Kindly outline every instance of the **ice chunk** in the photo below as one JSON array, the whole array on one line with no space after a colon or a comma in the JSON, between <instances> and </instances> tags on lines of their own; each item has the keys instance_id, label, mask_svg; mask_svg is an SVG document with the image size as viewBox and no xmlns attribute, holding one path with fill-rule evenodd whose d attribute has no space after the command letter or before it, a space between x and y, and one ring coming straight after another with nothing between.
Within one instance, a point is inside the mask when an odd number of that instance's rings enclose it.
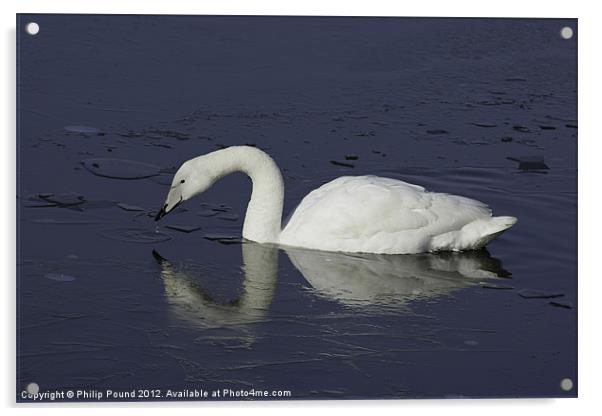
<instances>
[{"instance_id":1,"label":"ice chunk","mask_svg":"<svg viewBox=\"0 0 602 416\"><path fill-rule=\"evenodd\" d=\"M356 167L354 165L349 163L341 162L335 160L331 160L330 163L334 165L339 166L351 168L352 168Z\"/></svg>"},{"instance_id":2,"label":"ice chunk","mask_svg":"<svg viewBox=\"0 0 602 416\"><path fill-rule=\"evenodd\" d=\"M145 211L145 209L144 208L133 205L131 205L124 203L117 203L117 206L122 209L126 211Z\"/></svg>"},{"instance_id":3,"label":"ice chunk","mask_svg":"<svg viewBox=\"0 0 602 416\"><path fill-rule=\"evenodd\" d=\"M573 304L571 302L567 301L557 300L553 300L555 301L549 301L550 305L554 306L568 309L572 309L573 308Z\"/></svg>"},{"instance_id":4,"label":"ice chunk","mask_svg":"<svg viewBox=\"0 0 602 416\"><path fill-rule=\"evenodd\" d=\"M84 203L85 199L83 195L75 193L59 193L57 194L39 194L39 197L44 200L61 206L69 206L78 205Z\"/></svg>"},{"instance_id":5,"label":"ice chunk","mask_svg":"<svg viewBox=\"0 0 602 416\"><path fill-rule=\"evenodd\" d=\"M536 290L524 289L518 292L519 296L528 299L547 299L556 298L564 296L564 294L556 292L545 292Z\"/></svg>"},{"instance_id":6,"label":"ice chunk","mask_svg":"<svg viewBox=\"0 0 602 416\"><path fill-rule=\"evenodd\" d=\"M478 127L488 128L492 128L497 127L497 124L493 123L485 122L472 122L471 124Z\"/></svg>"},{"instance_id":7,"label":"ice chunk","mask_svg":"<svg viewBox=\"0 0 602 416\"><path fill-rule=\"evenodd\" d=\"M201 228L200 226L188 225L166 225L166 228L172 229L178 231L186 233L190 233L194 231L200 230Z\"/></svg>"},{"instance_id":8,"label":"ice chunk","mask_svg":"<svg viewBox=\"0 0 602 416\"><path fill-rule=\"evenodd\" d=\"M540 170L548 170L549 168L545 163L543 156L534 155L536 156L533 156L507 157L507 159L513 161L518 162L518 169L523 171Z\"/></svg>"},{"instance_id":9,"label":"ice chunk","mask_svg":"<svg viewBox=\"0 0 602 416\"><path fill-rule=\"evenodd\" d=\"M219 242L219 243L227 245L228 244L238 244L242 243L242 240L238 237L229 235L219 234L205 234L203 237L206 239Z\"/></svg>"},{"instance_id":10,"label":"ice chunk","mask_svg":"<svg viewBox=\"0 0 602 416\"><path fill-rule=\"evenodd\" d=\"M71 125L63 127L67 133L80 134L86 136L92 136L94 135L103 136L107 133L99 129L94 127L81 125Z\"/></svg>"}]
</instances>

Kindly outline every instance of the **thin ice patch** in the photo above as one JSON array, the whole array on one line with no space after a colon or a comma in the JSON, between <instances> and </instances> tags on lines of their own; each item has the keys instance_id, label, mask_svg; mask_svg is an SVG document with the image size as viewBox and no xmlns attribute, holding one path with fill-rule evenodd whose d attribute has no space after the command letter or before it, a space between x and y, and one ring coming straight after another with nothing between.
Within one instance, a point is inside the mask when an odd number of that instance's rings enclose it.
<instances>
[{"instance_id":1,"label":"thin ice patch","mask_svg":"<svg viewBox=\"0 0 602 416\"><path fill-rule=\"evenodd\" d=\"M122 159L98 158L94 158L92 159L87 159L81 162L82 164L88 171L97 176L115 179L140 179L147 178L159 175L162 172L158 166L130 160Z\"/></svg>"},{"instance_id":2,"label":"thin ice patch","mask_svg":"<svg viewBox=\"0 0 602 416\"><path fill-rule=\"evenodd\" d=\"M192 225L178 225L172 224L170 225L166 225L166 228L186 233L190 233L201 229L201 227Z\"/></svg>"},{"instance_id":3,"label":"thin ice patch","mask_svg":"<svg viewBox=\"0 0 602 416\"><path fill-rule=\"evenodd\" d=\"M514 157L516 156L507 157L507 159L518 163L518 169L522 171L543 171L549 169L544 160L543 156L535 155L533 156L526 156Z\"/></svg>"},{"instance_id":4,"label":"thin ice patch","mask_svg":"<svg viewBox=\"0 0 602 416\"><path fill-rule=\"evenodd\" d=\"M60 282L67 282L76 280L76 278L72 276L60 273L48 273L43 276L49 279Z\"/></svg>"},{"instance_id":5,"label":"thin ice patch","mask_svg":"<svg viewBox=\"0 0 602 416\"><path fill-rule=\"evenodd\" d=\"M563 297L564 295L563 293L555 292L547 292L536 290L525 289L518 292L519 296L526 299L550 299L554 298Z\"/></svg>"},{"instance_id":6,"label":"thin ice patch","mask_svg":"<svg viewBox=\"0 0 602 416\"><path fill-rule=\"evenodd\" d=\"M202 237L211 241L216 241L220 243L225 245L234 244L238 244L242 243L242 240L238 237L230 235L220 234L206 234Z\"/></svg>"},{"instance_id":7,"label":"thin ice patch","mask_svg":"<svg viewBox=\"0 0 602 416\"><path fill-rule=\"evenodd\" d=\"M77 205L81 204L85 202L85 198L83 195L75 193L61 193L57 194L39 194L40 198L51 203L61 206L70 206Z\"/></svg>"},{"instance_id":8,"label":"thin ice patch","mask_svg":"<svg viewBox=\"0 0 602 416\"><path fill-rule=\"evenodd\" d=\"M118 228L114 229L104 230L99 233L102 236L109 239L127 242L140 243L144 244L147 243L155 243L169 240L172 238L169 234L158 231L148 231L147 229L131 228Z\"/></svg>"},{"instance_id":9,"label":"thin ice patch","mask_svg":"<svg viewBox=\"0 0 602 416\"><path fill-rule=\"evenodd\" d=\"M86 136L92 136L94 135L103 136L107 133L95 127L80 125L70 125L64 127L65 132L74 134L78 134Z\"/></svg>"},{"instance_id":10,"label":"thin ice patch","mask_svg":"<svg viewBox=\"0 0 602 416\"><path fill-rule=\"evenodd\" d=\"M141 207L124 203L117 203L116 205L120 208L126 211L145 211L145 209Z\"/></svg>"}]
</instances>

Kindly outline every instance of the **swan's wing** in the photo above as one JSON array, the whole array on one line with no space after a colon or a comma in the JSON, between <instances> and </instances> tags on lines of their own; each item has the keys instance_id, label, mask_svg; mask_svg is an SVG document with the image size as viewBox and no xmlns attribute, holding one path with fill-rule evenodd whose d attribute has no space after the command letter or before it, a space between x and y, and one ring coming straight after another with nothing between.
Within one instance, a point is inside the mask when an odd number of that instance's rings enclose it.
<instances>
[{"instance_id":1,"label":"swan's wing","mask_svg":"<svg viewBox=\"0 0 602 416\"><path fill-rule=\"evenodd\" d=\"M322 186L308 194L297 207L281 235L281 243L286 244L333 251L400 252L413 252L426 246L433 236L456 230L478 218L490 217L491 212L487 206L478 201L458 196L428 192L422 187L394 179L371 176L360 176L356 177L340 177Z\"/></svg>"}]
</instances>

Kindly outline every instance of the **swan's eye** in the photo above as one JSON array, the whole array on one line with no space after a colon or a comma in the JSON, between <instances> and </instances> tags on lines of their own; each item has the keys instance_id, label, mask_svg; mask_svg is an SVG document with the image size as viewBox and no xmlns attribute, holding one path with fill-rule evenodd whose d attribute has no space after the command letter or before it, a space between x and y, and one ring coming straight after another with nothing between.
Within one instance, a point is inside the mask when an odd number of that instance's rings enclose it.
<instances>
[{"instance_id":1,"label":"swan's eye","mask_svg":"<svg viewBox=\"0 0 602 416\"><path fill-rule=\"evenodd\" d=\"M186 183L185 182L185 180L183 179L179 182L182 184Z\"/></svg>"}]
</instances>

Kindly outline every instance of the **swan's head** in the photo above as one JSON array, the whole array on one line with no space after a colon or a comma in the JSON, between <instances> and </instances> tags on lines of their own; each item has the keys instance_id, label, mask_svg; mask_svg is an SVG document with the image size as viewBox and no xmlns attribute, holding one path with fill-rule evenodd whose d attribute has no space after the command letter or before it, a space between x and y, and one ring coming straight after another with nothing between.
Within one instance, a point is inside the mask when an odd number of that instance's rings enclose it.
<instances>
[{"instance_id":1,"label":"swan's head","mask_svg":"<svg viewBox=\"0 0 602 416\"><path fill-rule=\"evenodd\" d=\"M183 202L205 191L213 184L214 180L213 176L203 170L200 161L194 159L184 163L179 169L174 176L169 192L165 201L155 218L156 222L157 221L172 211Z\"/></svg>"}]
</instances>

